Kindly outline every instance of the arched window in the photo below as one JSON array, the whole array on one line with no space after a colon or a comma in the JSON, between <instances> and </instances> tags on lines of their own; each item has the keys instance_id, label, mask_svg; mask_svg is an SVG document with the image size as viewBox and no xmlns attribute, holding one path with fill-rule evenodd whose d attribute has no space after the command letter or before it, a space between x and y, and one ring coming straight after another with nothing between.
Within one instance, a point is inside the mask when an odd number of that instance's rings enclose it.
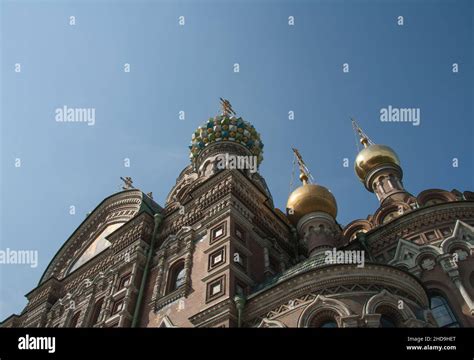
<instances>
[{"instance_id":1,"label":"arched window","mask_svg":"<svg viewBox=\"0 0 474 360\"><path fill-rule=\"evenodd\" d=\"M338 314L332 310L327 309L329 310L324 310L320 311L314 315L311 319L309 323L309 327L314 328L336 328L338 327L337 323L336 318Z\"/></svg>"},{"instance_id":2,"label":"arched window","mask_svg":"<svg viewBox=\"0 0 474 360\"><path fill-rule=\"evenodd\" d=\"M381 305L377 307L377 313L381 313L379 328L390 328L403 327L403 317L401 313L393 306L389 305Z\"/></svg>"},{"instance_id":3,"label":"arched window","mask_svg":"<svg viewBox=\"0 0 474 360\"><path fill-rule=\"evenodd\" d=\"M98 300L94 306L94 307L91 319L91 326L93 326L98 323L100 312L101 312L104 299L105 298L102 298Z\"/></svg>"},{"instance_id":4,"label":"arched window","mask_svg":"<svg viewBox=\"0 0 474 360\"><path fill-rule=\"evenodd\" d=\"M184 284L185 278L185 270L183 265L183 268L177 273L174 288L176 289L180 287Z\"/></svg>"},{"instance_id":5,"label":"arched window","mask_svg":"<svg viewBox=\"0 0 474 360\"><path fill-rule=\"evenodd\" d=\"M445 297L439 294L433 294L430 298L430 307L433 315L439 327L460 327L458 322L448 302Z\"/></svg>"},{"instance_id":6,"label":"arched window","mask_svg":"<svg viewBox=\"0 0 474 360\"><path fill-rule=\"evenodd\" d=\"M76 328L77 327L80 315L80 311L76 313L72 318L70 322L69 327L74 328Z\"/></svg>"},{"instance_id":7,"label":"arched window","mask_svg":"<svg viewBox=\"0 0 474 360\"><path fill-rule=\"evenodd\" d=\"M326 320L328 321L324 321L320 326L320 328L336 328L338 327L336 321L332 320Z\"/></svg>"},{"instance_id":8,"label":"arched window","mask_svg":"<svg viewBox=\"0 0 474 360\"><path fill-rule=\"evenodd\" d=\"M170 272L169 280L168 284L169 284L168 292L171 292L178 289L179 288L184 284L185 280L185 274L184 261L180 261L171 267Z\"/></svg>"}]
</instances>

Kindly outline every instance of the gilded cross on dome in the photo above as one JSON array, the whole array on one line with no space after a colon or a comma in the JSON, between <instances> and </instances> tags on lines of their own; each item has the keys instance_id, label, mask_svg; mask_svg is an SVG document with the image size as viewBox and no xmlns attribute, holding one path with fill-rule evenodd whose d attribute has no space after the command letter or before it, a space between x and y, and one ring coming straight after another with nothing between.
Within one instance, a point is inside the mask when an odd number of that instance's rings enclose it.
<instances>
[{"instance_id":1,"label":"gilded cross on dome","mask_svg":"<svg viewBox=\"0 0 474 360\"><path fill-rule=\"evenodd\" d=\"M292 148L293 151L297 160L300 171L300 180L304 183L302 184L307 184L309 179L313 183L314 179L311 174L302 157L300 153L297 148Z\"/></svg>"},{"instance_id":2,"label":"gilded cross on dome","mask_svg":"<svg viewBox=\"0 0 474 360\"><path fill-rule=\"evenodd\" d=\"M359 136L360 140L360 143L362 143L364 147L367 147L374 144L372 140L365 134L355 120L356 119L351 118L353 128L355 133Z\"/></svg>"},{"instance_id":3,"label":"gilded cross on dome","mask_svg":"<svg viewBox=\"0 0 474 360\"><path fill-rule=\"evenodd\" d=\"M230 103L227 99L220 98L221 105L222 109L222 114L225 116L232 115L236 115L235 111L232 109L232 105Z\"/></svg>"},{"instance_id":4,"label":"gilded cross on dome","mask_svg":"<svg viewBox=\"0 0 474 360\"><path fill-rule=\"evenodd\" d=\"M134 188L132 184L133 184L133 181L131 177L124 177L126 178L121 177L120 178L124 183L124 185L122 187L123 190L131 189Z\"/></svg>"}]
</instances>

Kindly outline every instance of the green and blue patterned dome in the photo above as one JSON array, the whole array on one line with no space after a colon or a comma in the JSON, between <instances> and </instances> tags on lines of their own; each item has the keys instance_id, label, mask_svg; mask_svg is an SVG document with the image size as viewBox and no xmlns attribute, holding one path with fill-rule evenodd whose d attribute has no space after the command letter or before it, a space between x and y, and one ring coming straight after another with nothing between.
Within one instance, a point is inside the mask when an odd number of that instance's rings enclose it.
<instances>
[{"instance_id":1,"label":"green and blue patterned dome","mask_svg":"<svg viewBox=\"0 0 474 360\"><path fill-rule=\"evenodd\" d=\"M257 163L260 164L263 159L263 144L261 140L260 135L256 130L253 125L239 117L231 116L226 114L222 114L210 119L196 130L192 136L192 140L189 146L190 150L190 159L194 164L202 150L212 144L222 142L234 142L245 146L253 155L257 156Z\"/></svg>"}]
</instances>

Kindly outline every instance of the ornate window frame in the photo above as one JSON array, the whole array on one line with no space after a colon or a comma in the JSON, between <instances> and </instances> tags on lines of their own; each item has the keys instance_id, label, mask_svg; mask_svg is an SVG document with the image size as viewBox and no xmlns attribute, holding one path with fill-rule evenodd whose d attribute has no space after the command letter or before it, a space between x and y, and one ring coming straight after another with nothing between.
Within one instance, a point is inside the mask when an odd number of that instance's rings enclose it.
<instances>
[{"instance_id":1,"label":"ornate window frame","mask_svg":"<svg viewBox=\"0 0 474 360\"><path fill-rule=\"evenodd\" d=\"M297 323L299 327L305 328L310 327L314 324L314 320L320 318L326 320L327 318L328 312L332 312L334 315L334 319L338 325L338 327L344 327L343 323L341 319L345 317L349 317L353 315L347 305L343 302L337 299L326 297L322 295L318 295L305 309L300 315Z\"/></svg>"},{"instance_id":2,"label":"ornate window frame","mask_svg":"<svg viewBox=\"0 0 474 360\"><path fill-rule=\"evenodd\" d=\"M397 327L402 327L407 325L405 324L411 320L417 320L413 312L406 303L405 299L401 299L385 289L369 298L364 305L362 313L362 318L369 327L378 327L380 324L380 318L382 314L377 311L381 308L390 309L391 311L389 315L395 322ZM399 305L399 300L404 301L404 306L400 310ZM386 310L382 313L385 314Z\"/></svg>"},{"instance_id":3,"label":"ornate window frame","mask_svg":"<svg viewBox=\"0 0 474 360\"><path fill-rule=\"evenodd\" d=\"M165 294L168 295L183 288L186 284L186 275L185 273L185 278L183 282L180 286L176 286L177 277L181 271L186 271L185 264L185 259L181 258L174 262L169 266L166 285L166 289Z\"/></svg>"}]
</instances>

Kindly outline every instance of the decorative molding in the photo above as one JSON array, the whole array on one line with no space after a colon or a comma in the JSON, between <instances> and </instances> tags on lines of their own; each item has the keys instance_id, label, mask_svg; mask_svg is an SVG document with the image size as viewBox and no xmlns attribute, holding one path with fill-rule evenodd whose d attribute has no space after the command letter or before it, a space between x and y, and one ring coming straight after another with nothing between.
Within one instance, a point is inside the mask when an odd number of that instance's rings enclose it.
<instances>
[{"instance_id":1,"label":"decorative molding","mask_svg":"<svg viewBox=\"0 0 474 360\"><path fill-rule=\"evenodd\" d=\"M441 242L440 247L444 253L450 253L453 248L457 246L460 246L468 250L471 254L474 247L474 227L469 225L459 220L456 222L454 230L452 235Z\"/></svg>"},{"instance_id":2,"label":"decorative molding","mask_svg":"<svg viewBox=\"0 0 474 360\"><path fill-rule=\"evenodd\" d=\"M260 328L287 328L287 326L283 323L279 321L275 320L271 320L264 318L263 318L258 326L255 327Z\"/></svg>"},{"instance_id":3,"label":"decorative molding","mask_svg":"<svg viewBox=\"0 0 474 360\"><path fill-rule=\"evenodd\" d=\"M372 254L377 254L389 248L398 242L399 238L404 238L409 235L414 235L423 231L426 231L446 225L455 223L459 220L474 220L474 202L466 201L453 202L440 204L424 208L419 208L399 217L387 224L375 228L371 230L366 234L367 244Z\"/></svg>"},{"instance_id":4,"label":"decorative molding","mask_svg":"<svg viewBox=\"0 0 474 360\"><path fill-rule=\"evenodd\" d=\"M97 232L107 225L118 222L127 222L136 216L142 205L143 201L143 193L136 189L121 192L107 198L100 204L96 208L75 231L56 254L44 273L40 281L40 285L49 278L54 277L60 279L66 276L64 272L68 267L71 261L85 248L85 244L88 244Z\"/></svg>"},{"instance_id":5,"label":"decorative molding","mask_svg":"<svg viewBox=\"0 0 474 360\"><path fill-rule=\"evenodd\" d=\"M353 315L350 310L345 303L339 300L332 298L326 297L322 295L317 295L315 299L308 305L306 307L300 315L298 321L298 327L310 327L311 322L315 316L317 316L319 312L330 310L336 313L340 317L345 317ZM337 324L341 325L339 320ZM336 321L339 319L335 319Z\"/></svg>"},{"instance_id":6,"label":"decorative molding","mask_svg":"<svg viewBox=\"0 0 474 360\"><path fill-rule=\"evenodd\" d=\"M173 324L170 318L166 315L165 315L161 321L158 327L161 328L179 328Z\"/></svg>"},{"instance_id":7,"label":"decorative molding","mask_svg":"<svg viewBox=\"0 0 474 360\"><path fill-rule=\"evenodd\" d=\"M402 300L401 298L396 296L385 289L368 299L363 308L362 315L363 317L370 314L376 314L379 306L385 305L389 306L399 313L403 318L404 322L410 319L414 319L416 318L414 314L405 302L400 310L399 301Z\"/></svg>"}]
</instances>

